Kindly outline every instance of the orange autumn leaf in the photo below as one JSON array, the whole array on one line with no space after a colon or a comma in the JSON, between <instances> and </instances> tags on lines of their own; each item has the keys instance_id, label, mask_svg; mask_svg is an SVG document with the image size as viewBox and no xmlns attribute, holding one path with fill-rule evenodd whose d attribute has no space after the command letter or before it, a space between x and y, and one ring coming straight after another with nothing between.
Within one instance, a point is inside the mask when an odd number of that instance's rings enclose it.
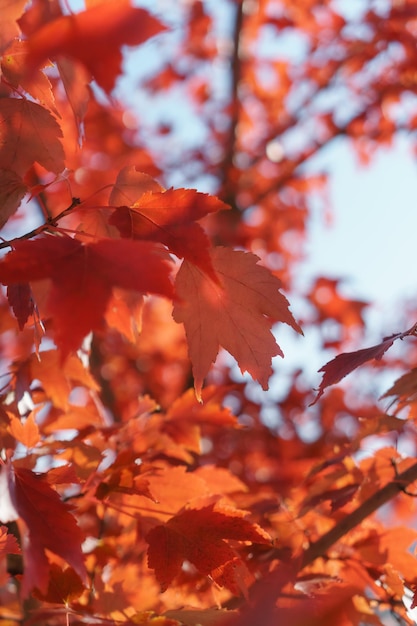
<instances>
[{"instance_id":1,"label":"orange autumn leaf","mask_svg":"<svg viewBox=\"0 0 417 626\"><path fill-rule=\"evenodd\" d=\"M0 525L0 557L3 558L7 556L7 554L20 554L20 548L16 539L16 537L8 532L8 528L6 526Z\"/></svg>"},{"instance_id":2,"label":"orange autumn leaf","mask_svg":"<svg viewBox=\"0 0 417 626\"><path fill-rule=\"evenodd\" d=\"M192 389L187 390L184 394L174 401L165 415L161 417L161 426L164 433L168 433L172 439L188 449L198 452L200 450L201 426L205 424L220 425L227 427L237 427L237 421L235 417L228 408L221 406L219 399L216 395L216 387L209 387L204 390L202 397L203 403L198 402Z\"/></svg>"},{"instance_id":3,"label":"orange autumn leaf","mask_svg":"<svg viewBox=\"0 0 417 626\"><path fill-rule=\"evenodd\" d=\"M272 541L267 533L258 526L245 519L246 513L242 511L216 503L194 509L186 509L170 519L166 524L154 527L148 534L146 539L149 544L148 553L148 561L149 567L153 568L162 590L166 590L168 586L179 573L183 562L187 560L195 566L201 574L208 575L236 558L237 554L227 540L268 544Z\"/></svg>"},{"instance_id":4,"label":"orange autumn leaf","mask_svg":"<svg viewBox=\"0 0 417 626\"><path fill-rule=\"evenodd\" d=\"M36 79L29 79L26 74L27 46L27 41L15 40L8 48L1 61L1 68L4 78L15 88L21 87L35 99L41 105L50 110L58 116L57 112L51 83L46 74L41 71L37 72Z\"/></svg>"},{"instance_id":5,"label":"orange autumn leaf","mask_svg":"<svg viewBox=\"0 0 417 626\"><path fill-rule=\"evenodd\" d=\"M39 356L31 358L29 365L31 375L40 382L47 398L51 401L54 406L67 410L70 406L69 396L74 383L85 387L94 391L98 391L99 387L89 371L85 368L78 356L71 353L63 362L56 350L40 351Z\"/></svg>"},{"instance_id":6,"label":"orange autumn leaf","mask_svg":"<svg viewBox=\"0 0 417 626\"><path fill-rule=\"evenodd\" d=\"M290 312L288 302L279 290L281 286L280 281L265 268L257 264L259 260L254 254L218 247L213 250L212 255L213 266L219 279L220 285L216 284L198 268L187 261L183 262L176 279L176 288L179 300L175 305L173 314L175 321L183 323L185 327L194 377L196 393L200 398L203 381L221 346L234 356L242 372L248 371L254 379L258 381L264 389L268 389L268 380L272 373L271 359L274 355L284 356L271 331L272 321L278 321L288 324L298 332L302 332Z\"/></svg>"},{"instance_id":7,"label":"orange autumn leaf","mask_svg":"<svg viewBox=\"0 0 417 626\"><path fill-rule=\"evenodd\" d=\"M0 0L0 13L2 17L2 21L0 29L0 54L4 51L12 40L20 34L20 30L17 24L18 18L22 15L24 8L27 3L27 0Z\"/></svg>"},{"instance_id":8,"label":"orange autumn leaf","mask_svg":"<svg viewBox=\"0 0 417 626\"><path fill-rule=\"evenodd\" d=\"M11 435L22 444L28 448L32 448L38 444L40 440L39 428L35 420L33 412L22 422L17 416L11 416L10 423L8 429Z\"/></svg>"},{"instance_id":9,"label":"orange autumn leaf","mask_svg":"<svg viewBox=\"0 0 417 626\"><path fill-rule=\"evenodd\" d=\"M133 293L129 294L115 288L112 295L108 306L106 310L105 317L107 325L111 328L115 328L132 343L137 340L140 334L142 326L142 316L144 305L144 299L142 295Z\"/></svg>"},{"instance_id":10,"label":"orange autumn leaf","mask_svg":"<svg viewBox=\"0 0 417 626\"><path fill-rule=\"evenodd\" d=\"M195 500L210 495L208 487L203 479L193 472L186 471L184 466L176 467L161 467L146 476L150 494L152 494L152 499L149 499L149 495L130 495L126 502L126 506L132 506L132 510L141 511L140 523L147 527L154 526L156 522L162 522L177 514L179 510Z\"/></svg>"},{"instance_id":11,"label":"orange autumn leaf","mask_svg":"<svg viewBox=\"0 0 417 626\"><path fill-rule=\"evenodd\" d=\"M91 73L99 85L107 92L111 91L121 70L122 54L120 49L122 45L139 45L167 28L146 10L132 7L129 0L122 0L116 3L105 2L76 14L61 16L49 22L28 39L28 67L32 72L46 60L62 55L80 60Z\"/></svg>"},{"instance_id":12,"label":"orange autumn leaf","mask_svg":"<svg viewBox=\"0 0 417 626\"><path fill-rule=\"evenodd\" d=\"M48 602L57 604L61 603L66 605L80 596L83 592L85 587L80 577L73 568L69 567L63 568L55 563L51 563L48 586L47 590L43 593L35 588L34 591L34 596L39 599Z\"/></svg>"},{"instance_id":13,"label":"orange autumn leaf","mask_svg":"<svg viewBox=\"0 0 417 626\"><path fill-rule=\"evenodd\" d=\"M124 206L131 207L146 193L158 193L166 191L157 181L148 174L142 172L135 166L126 166L120 170L109 197L109 206Z\"/></svg>"}]
</instances>

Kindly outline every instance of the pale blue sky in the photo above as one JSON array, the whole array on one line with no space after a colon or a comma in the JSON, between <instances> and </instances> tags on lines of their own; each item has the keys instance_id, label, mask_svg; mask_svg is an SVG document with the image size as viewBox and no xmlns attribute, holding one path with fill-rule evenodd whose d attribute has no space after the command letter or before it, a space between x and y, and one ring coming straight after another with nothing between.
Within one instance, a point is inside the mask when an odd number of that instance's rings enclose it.
<instances>
[{"instance_id":1,"label":"pale blue sky","mask_svg":"<svg viewBox=\"0 0 417 626\"><path fill-rule=\"evenodd\" d=\"M392 148L381 149L367 168L360 164L352 149L342 142L329 148L317 160L331 170L330 189L334 213L332 226L326 227L319 215L313 220L309 247L311 260L314 270L339 276L351 277L349 284L358 295L385 307L398 298L417 296L417 278L414 260L417 230L417 157L412 154L409 142L404 137L398 139Z\"/></svg>"}]
</instances>

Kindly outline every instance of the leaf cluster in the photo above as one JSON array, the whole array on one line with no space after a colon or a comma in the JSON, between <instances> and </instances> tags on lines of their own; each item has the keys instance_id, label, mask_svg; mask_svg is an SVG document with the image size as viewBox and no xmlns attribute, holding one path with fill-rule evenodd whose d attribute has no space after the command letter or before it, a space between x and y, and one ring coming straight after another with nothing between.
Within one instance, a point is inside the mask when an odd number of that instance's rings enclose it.
<instances>
[{"instance_id":1,"label":"leaf cluster","mask_svg":"<svg viewBox=\"0 0 417 626\"><path fill-rule=\"evenodd\" d=\"M326 202L327 176L304 166L336 137L347 137L364 161L381 145L388 144L403 125L390 109L415 88L415 48L410 29L416 15L410 2L393 6L384 20L373 8L360 18L347 18L328 3L275 3L219 2L230 14L229 42L224 47L212 3L194 0L165 17L123 1L87 0L85 8L74 12L66 2L19 1L2 5L0 111L0 284L0 451L0 620L6 624L189 626L239 626L284 623L290 626L385 624L386 615L411 625L403 597L416 604L414 486L417 479L415 410L416 390L414 311L408 312L405 328L371 347L352 350L363 335L365 302L345 297L340 280L321 276L301 294L305 310L297 323L284 292L292 292L314 202ZM294 342L303 341L301 328L317 333L322 350L335 349L340 353L322 367L323 377L316 394L303 371L276 372L274 357L283 357L284 329L291 327ZM404 370L382 397L392 402L386 411L350 378L331 389L355 369L375 362L377 366ZM121 90L123 46L158 59L159 67L138 77L137 120ZM271 30L278 36L292 35L306 43L305 59L296 63L276 49L270 57L252 52ZM344 115L321 104L323 96L345 92L351 93L353 106ZM164 105L171 109L177 93L186 109L171 126ZM227 68L229 89L218 95L218 67ZM205 132L189 137L194 115ZM373 34L367 38L356 34L359 22ZM402 46L403 55L389 57L394 43ZM415 130L415 119L409 116L406 128ZM211 193L200 191L206 181Z\"/></svg>"}]
</instances>

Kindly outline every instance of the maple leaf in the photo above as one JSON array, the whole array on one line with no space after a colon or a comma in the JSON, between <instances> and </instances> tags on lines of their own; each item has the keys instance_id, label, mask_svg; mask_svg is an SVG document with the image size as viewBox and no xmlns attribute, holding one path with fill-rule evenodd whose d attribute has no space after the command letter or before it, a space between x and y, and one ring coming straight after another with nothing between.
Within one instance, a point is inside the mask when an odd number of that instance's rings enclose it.
<instances>
[{"instance_id":1,"label":"maple leaf","mask_svg":"<svg viewBox=\"0 0 417 626\"><path fill-rule=\"evenodd\" d=\"M214 196L198 192L193 189L170 189L165 191L160 186L158 193L157 184L153 179L138 172L135 177L131 167L127 172L123 171L119 175L115 190L110 197L110 203L121 203L126 204L126 200L130 201L130 207L123 206L116 208L108 223L117 226L122 237L130 237L161 242L178 257L185 258L208 274L217 283L218 278L213 268L209 252L210 242L202 227L195 222L210 213L230 208ZM153 182L154 188L149 189ZM139 193L145 188L145 193Z\"/></svg>"},{"instance_id":2,"label":"maple leaf","mask_svg":"<svg viewBox=\"0 0 417 626\"><path fill-rule=\"evenodd\" d=\"M91 77L85 67L80 63L73 59L61 57L57 62L57 67L70 105L73 112L78 132L79 143L81 144L83 136L83 129L82 124L87 111L90 98L90 92L88 87Z\"/></svg>"},{"instance_id":3,"label":"maple leaf","mask_svg":"<svg viewBox=\"0 0 417 626\"><path fill-rule=\"evenodd\" d=\"M153 193L164 192L165 190L156 180L149 175L141 171L135 166L126 166L120 170L109 197L109 205L116 206L133 206L145 193L149 192Z\"/></svg>"},{"instance_id":4,"label":"maple leaf","mask_svg":"<svg viewBox=\"0 0 417 626\"><path fill-rule=\"evenodd\" d=\"M41 106L26 99L6 98L0 98L0 168L13 171L20 176L24 176L29 168L36 162L49 171L56 173L61 172L65 166L65 155L60 139L62 132L60 127L56 120L48 110Z\"/></svg>"},{"instance_id":5,"label":"maple leaf","mask_svg":"<svg viewBox=\"0 0 417 626\"><path fill-rule=\"evenodd\" d=\"M100 388L90 373L84 366L79 358L75 354L68 355L63 362L56 350L45 350L36 355L32 355L29 361L29 370L32 378L39 381L42 386L47 398L51 401L54 406L67 410L70 406L69 398L74 382L96 392Z\"/></svg>"},{"instance_id":6,"label":"maple leaf","mask_svg":"<svg viewBox=\"0 0 417 626\"><path fill-rule=\"evenodd\" d=\"M174 516L165 524L154 527L148 534L146 539L149 544L148 553L148 565L155 570L155 574L164 592L180 570L183 562L187 560L195 566L202 575L209 575L237 557L236 551L226 542L229 540L268 544L272 543L269 535L258 526L245 519L246 512L216 503L198 508L185 510Z\"/></svg>"},{"instance_id":7,"label":"maple leaf","mask_svg":"<svg viewBox=\"0 0 417 626\"><path fill-rule=\"evenodd\" d=\"M322 380L320 384L316 398L311 404L314 405L323 394L325 389L329 386L337 383L358 367L373 359L380 360L384 354L393 344L398 339L402 339L408 336L415 335L416 331L416 325L404 332L391 335L393 336L385 337L381 343L371 347L352 352L340 354L320 368L319 372L324 372Z\"/></svg>"},{"instance_id":8,"label":"maple leaf","mask_svg":"<svg viewBox=\"0 0 417 626\"><path fill-rule=\"evenodd\" d=\"M404 374L396 380L393 384L381 397L381 399L390 397L394 397L391 404L397 402L401 405L404 405L408 403L414 402L417 397L417 368L413 368Z\"/></svg>"},{"instance_id":9,"label":"maple leaf","mask_svg":"<svg viewBox=\"0 0 417 626\"><path fill-rule=\"evenodd\" d=\"M133 8L128 0L120 0L116 3L112 2L103 3L76 14L61 16L47 23L29 38L28 45L29 56L28 67L30 73L40 66L46 59L64 55L81 61L91 73L99 85L107 92L111 91L121 70L122 54L120 50L121 45L137 46L167 28L145 9Z\"/></svg>"},{"instance_id":10,"label":"maple leaf","mask_svg":"<svg viewBox=\"0 0 417 626\"><path fill-rule=\"evenodd\" d=\"M193 472L186 471L186 467L161 467L153 474L147 475L149 489L152 499L147 495L135 495L131 494L126 502L127 506L132 505L134 509L141 511L140 525L148 529L155 525L155 521L165 521L168 516L172 516L185 506L192 501L209 495L206 482ZM160 506L163 501L163 507Z\"/></svg>"},{"instance_id":11,"label":"maple leaf","mask_svg":"<svg viewBox=\"0 0 417 626\"><path fill-rule=\"evenodd\" d=\"M111 296L113 286L172 297L172 287L169 277L169 265L162 257L159 251L152 243L104 239L90 244L84 244L77 240L66 237L45 236L33 241L16 241L14 248L0 263L0 282L6 285L50 278L52 283L48 296L47 309L54 321L55 341L64 356L79 347L84 337L91 331L102 327L104 311Z\"/></svg>"},{"instance_id":12,"label":"maple leaf","mask_svg":"<svg viewBox=\"0 0 417 626\"><path fill-rule=\"evenodd\" d=\"M203 381L211 365L215 360L220 346L226 349L237 361L241 371L248 371L261 385L264 389L268 389L268 379L272 373L271 360L274 355L284 356L271 331L272 320L286 323L298 332L302 332L289 310L288 302L279 289L282 283L264 267L258 265L259 257L250 253L218 247L212 251L212 261L221 285L215 283L197 267L184 260L176 278L176 288L178 300L175 304L173 314L175 321L183 323L185 327L195 383L196 395L200 398Z\"/></svg>"},{"instance_id":13,"label":"maple leaf","mask_svg":"<svg viewBox=\"0 0 417 626\"><path fill-rule=\"evenodd\" d=\"M14 438L28 448L31 448L37 445L40 440L39 428L35 421L33 413L31 413L23 423L17 416L12 416L8 430Z\"/></svg>"},{"instance_id":14,"label":"maple leaf","mask_svg":"<svg viewBox=\"0 0 417 626\"><path fill-rule=\"evenodd\" d=\"M41 71L37 72L36 80L29 79L26 74L27 42L15 40L12 45L8 48L1 60L1 69L4 77L10 85L17 89L20 86L43 106L47 107L59 116L55 106L55 102L51 84L47 76Z\"/></svg>"},{"instance_id":15,"label":"maple leaf","mask_svg":"<svg viewBox=\"0 0 417 626\"><path fill-rule=\"evenodd\" d=\"M24 8L27 3L27 0L0 0L0 13L2 17L2 22L0 30L0 53L3 52L11 41L20 34L20 30L17 25L17 19L22 15Z\"/></svg>"},{"instance_id":16,"label":"maple leaf","mask_svg":"<svg viewBox=\"0 0 417 626\"><path fill-rule=\"evenodd\" d=\"M81 546L84 537L67 505L63 503L59 495L49 484L45 474L36 474L30 470L23 468L18 468L8 464L0 471L0 484L2 496L2 504L0 508L1 519L5 522L21 518L25 523L27 530L27 541L23 541L24 574L22 584L22 594L26 597L32 588L37 587L41 592L46 593L48 587L50 564L45 550L49 550L62 558L74 569L81 579L86 580L86 571Z\"/></svg>"},{"instance_id":17,"label":"maple leaf","mask_svg":"<svg viewBox=\"0 0 417 626\"><path fill-rule=\"evenodd\" d=\"M47 591L44 593L35 588L34 591L34 596L42 600L52 603L68 605L72 601L79 597L83 593L85 586L77 573L70 567L63 568L55 563L51 563L49 574L48 585Z\"/></svg>"},{"instance_id":18,"label":"maple leaf","mask_svg":"<svg viewBox=\"0 0 417 626\"><path fill-rule=\"evenodd\" d=\"M12 171L0 169L0 229L16 211L20 204L22 199L26 195L27 188L22 179L22 178Z\"/></svg>"},{"instance_id":19,"label":"maple leaf","mask_svg":"<svg viewBox=\"0 0 417 626\"><path fill-rule=\"evenodd\" d=\"M3 558L7 556L7 554L20 554L20 549L15 536L8 533L8 527L0 525L0 558Z\"/></svg>"},{"instance_id":20,"label":"maple leaf","mask_svg":"<svg viewBox=\"0 0 417 626\"><path fill-rule=\"evenodd\" d=\"M142 295L138 294L124 292L115 288L105 314L106 324L111 328L115 328L132 343L138 340L142 326L142 316L144 308L144 299Z\"/></svg>"},{"instance_id":21,"label":"maple leaf","mask_svg":"<svg viewBox=\"0 0 417 626\"><path fill-rule=\"evenodd\" d=\"M7 297L10 305L17 320L20 330L23 330L27 320L34 310L34 305L31 288L28 283L13 283L7 287Z\"/></svg>"},{"instance_id":22,"label":"maple leaf","mask_svg":"<svg viewBox=\"0 0 417 626\"><path fill-rule=\"evenodd\" d=\"M237 426L237 419L228 408L221 406L219 400L216 396L216 387L207 387L202 394L203 403L198 402L192 389L187 390L184 394L174 401L161 421L161 427L163 431L167 433L176 441L185 447L198 453L201 445L201 433L200 424L214 424L226 426Z\"/></svg>"}]
</instances>

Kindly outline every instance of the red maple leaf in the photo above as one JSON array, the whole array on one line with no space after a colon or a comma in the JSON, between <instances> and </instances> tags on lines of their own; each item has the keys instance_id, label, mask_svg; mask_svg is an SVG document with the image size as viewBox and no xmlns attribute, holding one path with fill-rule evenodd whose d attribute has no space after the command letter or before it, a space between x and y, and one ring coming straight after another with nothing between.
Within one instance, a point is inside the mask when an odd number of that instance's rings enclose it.
<instances>
[{"instance_id":1,"label":"red maple leaf","mask_svg":"<svg viewBox=\"0 0 417 626\"><path fill-rule=\"evenodd\" d=\"M65 166L65 155L60 139L62 135L61 129L56 120L48 110L41 106L26 99L12 99L0 98L0 169L10 170L23 177L29 168L36 162L49 171L57 173L61 172ZM16 190L17 180L11 180L8 186L11 191ZM23 189L19 191L19 186L16 192L21 196Z\"/></svg>"},{"instance_id":2,"label":"red maple leaf","mask_svg":"<svg viewBox=\"0 0 417 626\"><path fill-rule=\"evenodd\" d=\"M286 323L299 332L302 332L289 310L288 301L279 290L281 282L264 267L258 265L259 258L250 253L219 247L212 251L212 262L220 284L216 284L196 266L184 261L177 275L176 288L179 299L175 305L173 314L175 321L184 323L193 369L196 393L200 397L203 380L217 356L220 345L224 347L237 361L242 372L247 371L261 384L264 389L268 389L268 379L272 373L271 360L274 355L284 356L271 331L272 320Z\"/></svg>"},{"instance_id":3,"label":"red maple leaf","mask_svg":"<svg viewBox=\"0 0 417 626\"><path fill-rule=\"evenodd\" d=\"M319 372L324 372L322 380L320 384L316 398L312 404L315 404L323 394L325 389L329 386L337 383L358 367L373 359L380 360L384 354L393 344L398 339L402 339L416 334L416 324L412 328L402 333L397 333L385 338L381 343L371 347L352 352L340 354L320 368Z\"/></svg>"},{"instance_id":4,"label":"red maple leaf","mask_svg":"<svg viewBox=\"0 0 417 626\"><path fill-rule=\"evenodd\" d=\"M210 242L202 227L195 222L210 213L230 208L217 198L191 189L150 190L140 195L140 188L145 183L138 179L138 184L122 185L118 177L117 192L110 195L110 203L122 202L126 205L126 199L130 201L130 207L124 206L116 208L109 221L111 225L117 226L122 237L130 237L160 242L167 246L170 251L180 258L185 258L208 274L214 280L218 282L218 278L213 268L209 252ZM147 176L137 172L136 177ZM151 182L156 183L149 177L145 177ZM134 198L134 191L137 187L137 194ZM127 172L131 177L133 172Z\"/></svg>"},{"instance_id":5,"label":"red maple leaf","mask_svg":"<svg viewBox=\"0 0 417 626\"><path fill-rule=\"evenodd\" d=\"M30 286L28 283L13 283L8 286L7 291L7 297L10 305L17 320L20 329L22 331L29 317L34 311L34 303Z\"/></svg>"},{"instance_id":6,"label":"red maple leaf","mask_svg":"<svg viewBox=\"0 0 417 626\"><path fill-rule=\"evenodd\" d=\"M12 40L20 34L20 31L16 22L18 18L22 15L25 5L27 4L27 0L13 0L12 2L9 0L0 0L0 10L2 18L2 23L0 31L0 50L1 54L3 51Z\"/></svg>"},{"instance_id":7,"label":"red maple leaf","mask_svg":"<svg viewBox=\"0 0 417 626\"><path fill-rule=\"evenodd\" d=\"M20 204L22 199L26 193L27 189L21 177L11 170L0 169L0 226L1 228L16 211Z\"/></svg>"},{"instance_id":8,"label":"red maple leaf","mask_svg":"<svg viewBox=\"0 0 417 626\"><path fill-rule=\"evenodd\" d=\"M193 564L201 574L208 575L236 559L237 554L227 540L241 541L268 544L272 541L269 535L258 526L245 519L247 514L242 511L216 503L198 508L184 510L170 519L166 524L154 527L148 534L146 538L149 544L148 553L148 561L149 567L153 568L163 591L165 591L174 578L180 571L182 563L186 560Z\"/></svg>"},{"instance_id":9,"label":"red maple leaf","mask_svg":"<svg viewBox=\"0 0 417 626\"><path fill-rule=\"evenodd\" d=\"M56 343L64 355L79 347L84 337L92 330L98 329L102 326L104 313L114 286L146 293L151 293L172 297L173 291L169 276L170 266L162 257L159 250L152 243L121 240L110 240L104 239L89 245L68 237L47 236L31 241L17 241L14 249L0 263L0 282L6 285L50 278L52 283L48 294L47 309L54 321L54 335Z\"/></svg>"},{"instance_id":10,"label":"red maple leaf","mask_svg":"<svg viewBox=\"0 0 417 626\"><path fill-rule=\"evenodd\" d=\"M59 17L49 22L28 39L28 66L31 73L46 60L62 55L77 59L82 62L91 73L99 85L107 92L111 91L121 70L122 54L119 48L123 45L139 45L167 28L144 9L132 7L129 0L120 0L116 2L105 2L77 14Z\"/></svg>"},{"instance_id":11,"label":"red maple leaf","mask_svg":"<svg viewBox=\"0 0 417 626\"><path fill-rule=\"evenodd\" d=\"M45 474L36 474L30 470L23 468L17 468L9 464L0 471L0 478L2 485L2 505L0 509L3 522L9 521L20 518L24 521L27 531L27 540L23 541L24 573L22 585L22 592L25 597L35 587L45 594L48 587L50 564L45 550L49 550L64 559L77 573L81 579L86 579L86 571L81 546L84 537L67 505L63 503L58 493L51 487Z\"/></svg>"}]
</instances>

